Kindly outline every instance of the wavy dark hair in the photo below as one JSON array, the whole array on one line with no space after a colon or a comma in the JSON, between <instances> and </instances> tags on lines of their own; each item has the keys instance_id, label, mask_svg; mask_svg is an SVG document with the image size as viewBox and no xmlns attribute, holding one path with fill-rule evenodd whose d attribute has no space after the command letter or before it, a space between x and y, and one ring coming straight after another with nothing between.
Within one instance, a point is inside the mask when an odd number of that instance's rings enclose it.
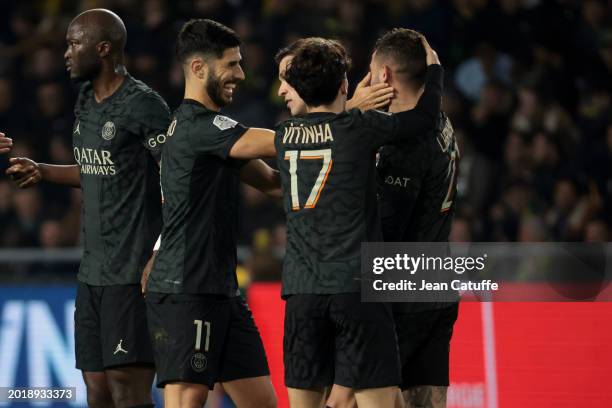
<instances>
[{"instance_id":1,"label":"wavy dark hair","mask_svg":"<svg viewBox=\"0 0 612 408\"><path fill-rule=\"evenodd\" d=\"M308 106L328 105L334 101L347 72L350 68L350 60L344 47L337 41L314 37L299 40L282 51L277 54L277 61L288 55L294 56L285 73L285 79L298 93Z\"/></svg>"}]
</instances>

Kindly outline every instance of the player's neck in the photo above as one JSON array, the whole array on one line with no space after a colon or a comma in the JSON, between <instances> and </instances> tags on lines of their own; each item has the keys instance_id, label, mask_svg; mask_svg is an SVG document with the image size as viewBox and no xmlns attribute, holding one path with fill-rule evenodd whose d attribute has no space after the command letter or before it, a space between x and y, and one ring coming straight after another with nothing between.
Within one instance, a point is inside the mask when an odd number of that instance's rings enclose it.
<instances>
[{"instance_id":1,"label":"player's neck","mask_svg":"<svg viewBox=\"0 0 612 408\"><path fill-rule=\"evenodd\" d=\"M214 103L206 91L200 86L190 86L186 83L184 95L184 99L190 99L199 102L206 107L206 109L213 111L220 111L221 107Z\"/></svg>"},{"instance_id":2,"label":"player's neck","mask_svg":"<svg viewBox=\"0 0 612 408\"><path fill-rule=\"evenodd\" d=\"M396 87L396 96L392 100L388 110L394 113L414 109L416 106L424 90L425 89L421 88L416 92L411 89L404 87Z\"/></svg>"},{"instance_id":3,"label":"player's neck","mask_svg":"<svg viewBox=\"0 0 612 408\"><path fill-rule=\"evenodd\" d=\"M345 111L346 99L345 97L339 96L334 101L334 102L328 105L320 105L315 107L307 106L307 113L326 112L334 113L338 114Z\"/></svg>"},{"instance_id":4,"label":"player's neck","mask_svg":"<svg viewBox=\"0 0 612 408\"><path fill-rule=\"evenodd\" d=\"M124 67L121 65L112 70L107 70L103 69L97 77L93 79L92 84L95 101L99 103L114 94L119 89L126 77L127 73Z\"/></svg>"}]
</instances>

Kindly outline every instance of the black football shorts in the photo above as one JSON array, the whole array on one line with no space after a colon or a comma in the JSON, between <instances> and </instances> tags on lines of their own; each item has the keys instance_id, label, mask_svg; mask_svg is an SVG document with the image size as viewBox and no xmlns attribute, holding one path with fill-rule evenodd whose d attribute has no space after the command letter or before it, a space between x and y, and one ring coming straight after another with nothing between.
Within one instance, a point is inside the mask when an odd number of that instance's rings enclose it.
<instances>
[{"instance_id":1,"label":"black football shorts","mask_svg":"<svg viewBox=\"0 0 612 408\"><path fill-rule=\"evenodd\" d=\"M269 369L262 341L249 308L241 297L229 297L209 295L170 294L148 293L146 298L150 332L155 357L157 373L157 386L163 388L167 383L182 382L207 385L211 390L215 383L269 375Z\"/></svg>"},{"instance_id":2,"label":"black football shorts","mask_svg":"<svg viewBox=\"0 0 612 408\"><path fill-rule=\"evenodd\" d=\"M400 385L400 368L397 342L391 306L383 303L361 303L359 292L328 295L300 294L289 296L286 301L284 329L284 351L285 381L288 388L313 389L336 384L357 389L375 388Z\"/></svg>"},{"instance_id":3,"label":"black football shorts","mask_svg":"<svg viewBox=\"0 0 612 408\"><path fill-rule=\"evenodd\" d=\"M85 371L101 371L105 369L124 365L139 364L153 365L153 354L147 326L146 307L139 284L106 286L92 286L79 281L77 289L76 306L74 317L75 325L75 340L76 368Z\"/></svg>"},{"instance_id":4,"label":"black football shorts","mask_svg":"<svg viewBox=\"0 0 612 408\"><path fill-rule=\"evenodd\" d=\"M450 343L455 321L457 320L459 303L452 303L451 305L441 308L411 313L404 313L401 304L394 304L394 315L398 339L402 372L402 390L421 385L442 386L449 386L449 365Z\"/></svg>"}]
</instances>

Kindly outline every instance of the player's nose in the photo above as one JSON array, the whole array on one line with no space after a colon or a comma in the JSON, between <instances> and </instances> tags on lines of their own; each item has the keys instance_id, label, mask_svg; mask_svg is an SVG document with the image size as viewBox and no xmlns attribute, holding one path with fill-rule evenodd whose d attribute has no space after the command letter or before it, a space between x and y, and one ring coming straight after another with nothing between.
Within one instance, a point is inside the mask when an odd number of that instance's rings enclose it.
<instances>
[{"instance_id":1,"label":"player's nose","mask_svg":"<svg viewBox=\"0 0 612 408\"><path fill-rule=\"evenodd\" d=\"M245 78L245 74L241 66L238 66L238 69L236 74L235 79L240 80L244 80Z\"/></svg>"}]
</instances>

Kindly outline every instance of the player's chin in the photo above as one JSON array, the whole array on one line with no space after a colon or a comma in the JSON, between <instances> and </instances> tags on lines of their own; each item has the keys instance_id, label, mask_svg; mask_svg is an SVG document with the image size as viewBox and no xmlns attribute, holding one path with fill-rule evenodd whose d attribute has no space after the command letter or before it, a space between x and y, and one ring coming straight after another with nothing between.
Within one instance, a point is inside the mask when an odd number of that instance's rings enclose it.
<instances>
[{"instance_id":1,"label":"player's chin","mask_svg":"<svg viewBox=\"0 0 612 408\"><path fill-rule=\"evenodd\" d=\"M84 82L84 79L79 75L72 72L71 71L69 77L70 81L77 83Z\"/></svg>"}]
</instances>

